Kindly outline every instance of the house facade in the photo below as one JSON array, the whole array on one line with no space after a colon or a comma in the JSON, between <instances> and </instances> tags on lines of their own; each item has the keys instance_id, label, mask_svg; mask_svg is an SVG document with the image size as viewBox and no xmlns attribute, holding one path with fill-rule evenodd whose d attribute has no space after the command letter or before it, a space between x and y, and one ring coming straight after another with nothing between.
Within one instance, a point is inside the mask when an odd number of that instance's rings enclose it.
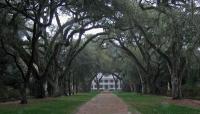
<instances>
[{"instance_id":1,"label":"house facade","mask_svg":"<svg viewBox=\"0 0 200 114\"><path fill-rule=\"evenodd\" d=\"M107 90L112 91L117 90L121 90L121 86L122 84L120 80L116 77L112 75L104 75L101 73L99 73L94 79L91 84L91 90L98 90L98 84L99 86L99 90Z\"/></svg>"}]
</instances>

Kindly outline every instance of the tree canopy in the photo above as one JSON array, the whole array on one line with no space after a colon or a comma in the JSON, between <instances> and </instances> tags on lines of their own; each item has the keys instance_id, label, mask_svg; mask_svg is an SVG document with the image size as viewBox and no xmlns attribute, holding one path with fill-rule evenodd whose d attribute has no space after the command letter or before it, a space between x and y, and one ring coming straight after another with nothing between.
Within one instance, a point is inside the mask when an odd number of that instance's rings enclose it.
<instances>
[{"instance_id":1,"label":"tree canopy","mask_svg":"<svg viewBox=\"0 0 200 114\"><path fill-rule=\"evenodd\" d=\"M10 88L14 89L18 92L21 99L21 103L27 103L27 95L42 98L47 96L74 95L78 90L89 91L91 82L98 73L112 74L124 82L124 90L129 90L150 94L168 94L174 99L178 99L187 96L187 92L190 86L199 88L200 70L200 64L199 60L200 52L200 42L199 38L200 28L200 4L198 0L126 0L44 0L0 0L0 11L2 16L0 18L0 54L0 82L2 82L2 90ZM90 32L93 30L100 30L96 33Z\"/></svg>"}]
</instances>

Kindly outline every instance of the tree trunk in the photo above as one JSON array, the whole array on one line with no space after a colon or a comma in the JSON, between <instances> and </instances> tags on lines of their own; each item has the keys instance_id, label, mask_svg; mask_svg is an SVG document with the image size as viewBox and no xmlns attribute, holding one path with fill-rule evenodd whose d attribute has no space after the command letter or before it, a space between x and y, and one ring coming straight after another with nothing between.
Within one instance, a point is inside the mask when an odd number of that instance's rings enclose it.
<instances>
[{"instance_id":1,"label":"tree trunk","mask_svg":"<svg viewBox=\"0 0 200 114\"><path fill-rule=\"evenodd\" d=\"M172 95L172 99L181 99L182 98L181 85L181 79L176 75L178 74L173 73L171 76L171 82L172 86L171 91Z\"/></svg>"},{"instance_id":2,"label":"tree trunk","mask_svg":"<svg viewBox=\"0 0 200 114\"><path fill-rule=\"evenodd\" d=\"M63 95L68 96L68 86L67 88L68 84L68 80L66 78L66 76L65 76L62 82L61 89L61 90L63 93L61 94L65 94Z\"/></svg>"},{"instance_id":3,"label":"tree trunk","mask_svg":"<svg viewBox=\"0 0 200 114\"><path fill-rule=\"evenodd\" d=\"M142 81L141 84L141 93L144 94L146 93L146 86L144 81Z\"/></svg>"},{"instance_id":4,"label":"tree trunk","mask_svg":"<svg viewBox=\"0 0 200 114\"><path fill-rule=\"evenodd\" d=\"M53 96L59 96L60 95L60 91L58 83L58 77L55 81L55 84L53 86L53 94L52 92Z\"/></svg>"},{"instance_id":5,"label":"tree trunk","mask_svg":"<svg viewBox=\"0 0 200 114\"><path fill-rule=\"evenodd\" d=\"M138 74L140 79L141 87L141 92L142 94L146 94L147 93L146 90L147 92L146 83L146 79L144 78L148 75L144 74L142 76L142 72L137 68ZM143 76L144 75L146 76Z\"/></svg>"},{"instance_id":6,"label":"tree trunk","mask_svg":"<svg viewBox=\"0 0 200 114\"><path fill-rule=\"evenodd\" d=\"M72 95L76 94L75 93L75 79L73 75L72 80Z\"/></svg>"},{"instance_id":7,"label":"tree trunk","mask_svg":"<svg viewBox=\"0 0 200 114\"><path fill-rule=\"evenodd\" d=\"M99 91L99 81L96 82L97 87L97 91Z\"/></svg>"},{"instance_id":8,"label":"tree trunk","mask_svg":"<svg viewBox=\"0 0 200 114\"><path fill-rule=\"evenodd\" d=\"M147 79L146 82L146 94L150 94L152 91L151 85L150 84L150 80Z\"/></svg>"},{"instance_id":9,"label":"tree trunk","mask_svg":"<svg viewBox=\"0 0 200 114\"><path fill-rule=\"evenodd\" d=\"M131 83L129 83L130 91L133 92L134 90L134 89Z\"/></svg>"},{"instance_id":10,"label":"tree trunk","mask_svg":"<svg viewBox=\"0 0 200 114\"><path fill-rule=\"evenodd\" d=\"M117 82L118 81L114 80L115 86L115 91L117 91Z\"/></svg>"},{"instance_id":11,"label":"tree trunk","mask_svg":"<svg viewBox=\"0 0 200 114\"><path fill-rule=\"evenodd\" d=\"M145 80L146 76L144 76L145 78L143 80L142 76L140 76L141 86L141 93L143 94L147 94L150 90L149 89L151 88L147 87L150 85L147 84L147 80L146 78Z\"/></svg>"},{"instance_id":12,"label":"tree trunk","mask_svg":"<svg viewBox=\"0 0 200 114\"><path fill-rule=\"evenodd\" d=\"M117 91L117 87L118 79L114 76L113 76L115 87L115 91Z\"/></svg>"},{"instance_id":13,"label":"tree trunk","mask_svg":"<svg viewBox=\"0 0 200 114\"><path fill-rule=\"evenodd\" d=\"M46 92L45 87L45 85L44 87L45 83L44 79L39 79L37 80L36 81L36 90L35 97L38 98L42 98L46 97L45 90Z\"/></svg>"},{"instance_id":14,"label":"tree trunk","mask_svg":"<svg viewBox=\"0 0 200 114\"><path fill-rule=\"evenodd\" d=\"M39 81L38 92L38 98L44 98L45 97L45 93L44 84L42 80Z\"/></svg>"},{"instance_id":15,"label":"tree trunk","mask_svg":"<svg viewBox=\"0 0 200 114\"><path fill-rule=\"evenodd\" d=\"M25 81L22 85L20 92L21 94L21 99L20 104L27 104L28 103L27 96L27 83Z\"/></svg>"},{"instance_id":16,"label":"tree trunk","mask_svg":"<svg viewBox=\"0 0 200 114\"><path fill-rule=\"evenodd\" d=\"M171 89L172 99L181 99L182 97L181 84L182 86L182 76L185 70L186 60L184 57L179 57L178 59L174 59L173 62L172 67L169 67L170 69L171 80L171 84L172 88Z\"/></svg>"},{"instance_id":17,"label":"tree trunk","mask_svg":"<svg viewBox=\"0 0 200 114\"><path fill-rule=\"evenodd\" d=\"M78 85L79 85L77 80L76 79L76 84L75 91L76 95L78 92Z\"/></svg>"},{"instance_id":18,"label":"tree trunk","mask_svg":"<svg viewBox=\"0 0 200 114\"><path fill-rule=\"evenodd\" d=\"M58 85L55 85L53 88L53 94L51 94L55 97L60 95L60 93Z\"/></svg>"},{"instance_id":19,"label":"tree trunk","mask_svg":"<svg viewBox=\"0 0 200 114\"><path fill-rule=\"evenodd\" d=\"M154 94L159 94L158 89L156 85L156 82L155 82L153 83L152 83L149 85L151 89L151 92L149 93Z\"/></svg>"},{"instance_id":20,"label":"tree trunk","mask_svg":"<svg viewBox=\"0 0 200 114\"><path fill-rule=\"evenodd\" d=\"M43 84L44 93L44 97L48 96L48 89L47 91L48 85L47 80L45 80Z\"/></svg>"},{"instance_id":21,"label":"tree trunk","mask_svg":"<svg viewBox=\"0 0 200 114\"><path fill-rule=\"evenodd\" d=\"M137 86L134 82L133 87L133 92L137 92Z\"/></svg>"},{"instance_id":22,"label":"tree trunk","mask_svg":"<svg viewBox=\"0 0 200 114\"><path fill-rule=\"evenodd\" d=\"M71 96L71 80L69 76L68 81L68 95Z\"/></svg>"}]
</instances>

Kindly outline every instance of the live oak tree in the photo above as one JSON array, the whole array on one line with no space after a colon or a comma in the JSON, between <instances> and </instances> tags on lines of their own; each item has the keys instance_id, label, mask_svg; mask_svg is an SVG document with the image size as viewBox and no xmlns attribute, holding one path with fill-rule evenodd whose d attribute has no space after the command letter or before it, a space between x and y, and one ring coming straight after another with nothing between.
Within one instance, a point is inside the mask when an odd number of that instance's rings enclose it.
<instances>
[{"instance_id":1,"label":"live oak tree","mask_svg":"<svg viewBox=\"0 0 200 114\"><path fill-rule=\"evenodd\" d=\"M98 2L78 1L29 1L10 1L5 0L0 2L1 9L6 11L9 9L10 12L4 14L11 14L9 22L16 22L15 18L18 17L22 18L26 24L22 25L22 29L16 28L19 23L16 23L15 28L16 33L14 35L18 32L21 32L24 36L26 38L22 38L23 36L19 36L21 41L25 42L29 45L14 44L10 44L11 47L16 46L19 48L14 48L17 54L11 54L15 60L18 56L23 62L27 70L22 71L23 69L19 65L19 70L21 71L24 78L23 95L21 103L27 103L26 96L27 86L31 77L33 77L38 86L37 91L38 97L46 97L47 80L54 89L53 91L57 90L57 85L52 81L56 81L58 79L52 80L48 77L51 73L50 69L53 69L60 71L55 75L60 74L60 76L55 76L61 79L66 79L66 75L69 73L69 69L72 61L79 52L93 39L100 35L107 34L103 32L96 34L90 37L83 43L82 40L85 32L94 28L104 28L104 21L100 21L104 16L105 20L107 16L105 10L101 10L94 5L99 5L108 9L105 1ZM47 30L47 28L51 25L54 18L56 18L57 22L58 29L53 37L49 37ZM64 25L61 25L58 15L58 11L66 14L72 18L67 20ZM64 61L56 61L56 57L57 59L59 54L62 59ZM59 65L63 66L59 70L55 68L54 65L60 66ZM5 36L3 32L2 39L2 44L4 44ZM78 40L73 38L78 34ZM108 12L109 16L112 12ZM90 9L95 7L95 10Z\"/></svg>"},{"instance_id":2,"label":"live oak tree","mask_svg":"<svg viewBox=\"0 0 200 114\"><path fill-rule=\"evenodd\" d=\"M182 3L181 7L176 6L177 1L173 2L172 0L172 4L171 6L162 6L150 7L146 6L146 8L142 6L143 9L155 9L155 11L159 13L159 17L158 19L163 21L158 21L158 23L152 31L153 33L149 34L147 31L151 31L151 27L150 30L146 30L141 28L140 28L144 35L149 45L151 45L157 53L161 55L167 62L170 75L171 76L172 96L175 100L182 97L181 87L182 83L183 74L185 71L187 62L186 57L184 53L190 49L191 49L189 46L191 42L188 40L191 39L194 41L197 40L195 36L196 36L198 32L197 33L198 30L194 24L194 18L198 18L194 15L195 10L194 5L196 4L192 3L192 4L185 2L186 3L179 2L181 5ZM162 38L163 41L167 41L167 45L163 45L162 47L157 47L159 46L149 38L147 37L151 36L154 38ZM190 21L191 19L191 23L187 23L189 19ZM174 7L173 4L174 4L176 5ZM182 10L186 9L186 11ZM171 9L174 8L174 10Z\"/></svg>"},{"instance_id":3,"label":"live oak tree","mask_svg":"<svg viewBox=\"0 0 200 114\"><path fill-rule=\"evenodd\" d=\"M6 77L5 80L9 80L10 73L5 69L10 65L14 68L17 75L16 79L20 89L21 97L21 103L27 103L26 95L42 98L48 96L72 95L80 90L89 90L92 81L100 71L105 74L112 74L133 89L138 88L144 93L165 93L167 86L170 90L174 99L181 98L182 94L181 90L183 84L194 82L198 84L199 66L199 33L200 28L199 7L199 2L196 0L187 1L183 0L150 0L149 2L142 0L137 1L129 0L113 0L77 0L37 0L33 1L29 0L0 0L0 11L2 15L0 18L0 41L1 51L6 55L7 59L2 58L1 63L1 72ZM88 31L101 28L101 32L88 35ZM2 68L5 64L6 68ZM7 84L14 86L15 84Z\"/></svg>"},{"instance_id":4,"label":"live oak tree","mask_svg":"<svg viewBox=\"0 0 200 114\"><path fill-rule=\"evenodd\" d=\"M115 41L111 40L111 42L125 50L134 60L137 64L139 70L143 71L140 73L144 80L140 82L148 83L149 79L146 80L145 78L150 77L151 79L152 74L152 70L148 70L153 68L152 65L155 67L156 62L158 69L155 74L156 78L159 74L160 70L159 65L160 67L159 56L163 58L167 63L169 72L171 77L172 95L174 99L182 97L181 88L181 84L187 61L185 56L185 52L194 48L188 47L191 43L197 45L194 42L198 41L195 36L197 36L198 26L193 24L194 20L197 21L198 16L193 13L198 11L194 8L195 4L194 1L190 6L190 3L181 1L167 1L161 5L158 0L159 4L154 6L149 6L149 4L143 1L139 1L139 3L130 1L122 1L118 2L115 2L114 6L115 5L123 4L123 7L119 8L121 15L121 22L115 24L111 31L111 35L109 39L114 39ZM142 56L143 60L142 62L138 60L134 53L133 54L129 48L130 46L137 47ZM187 20L191 20L192 23L187 23L186 19ZM175 3L180 3L182 7L180 7ZM152 4L157 4L152 1L151 0ZM194 40L189 40L191 38ZM145 64L141 63L144 62Z\"/></svg>"}]
</instances>

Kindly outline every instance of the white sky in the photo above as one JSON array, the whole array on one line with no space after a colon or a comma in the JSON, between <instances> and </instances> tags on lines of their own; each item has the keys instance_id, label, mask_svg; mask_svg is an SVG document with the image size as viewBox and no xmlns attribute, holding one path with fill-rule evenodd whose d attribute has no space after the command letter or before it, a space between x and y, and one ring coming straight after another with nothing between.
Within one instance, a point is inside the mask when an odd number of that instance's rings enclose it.
<instances>
[{"instance_id":1,"label":"white sky","mask_svg":"<svg viewBox=\"0 0 200 114\"><path fill-rule=\"evenodd\" d=\"M52 36L55 34L57 28L56 27L58 26L57 23L55 16L52 21L52 25L49 27L47 27L47 32L51 34L49 35ZM91 34L96 34L104 31L103 30L102 28L94 28L96 29L92 29L85 32L84 35ZM62 14L64 15L60 15L59 17L61 25L63 25L66 21L67 23L67 21L69 18L69 16ZM26 24L27 27L29 27L33 25L33 22L32 21L28 21ZM26 36L23 36L22 40L23 39L24 40L28 40ZM78 36L76 35L74 35L74 39L77 39Z\"/></svg>"},{"instance_id":2,"label":"white sky","mask_svg":"<svg viewBox=\"0 0 200 114\"><path fill-rule=\"evenodd\" d=\"M94 28L96 29L92 29L85 32L85 36L87 34L96 34L104 31L103 30L102 28ZM68 22L66 21L70 18L66 15L59 15L59 17L61 25L62 25L66 22ZM57 22L55 18L53 18L52 23L53 25L57 26ZM49 31L48 28L47 31Z\"/></svg>"}]
</instances>

